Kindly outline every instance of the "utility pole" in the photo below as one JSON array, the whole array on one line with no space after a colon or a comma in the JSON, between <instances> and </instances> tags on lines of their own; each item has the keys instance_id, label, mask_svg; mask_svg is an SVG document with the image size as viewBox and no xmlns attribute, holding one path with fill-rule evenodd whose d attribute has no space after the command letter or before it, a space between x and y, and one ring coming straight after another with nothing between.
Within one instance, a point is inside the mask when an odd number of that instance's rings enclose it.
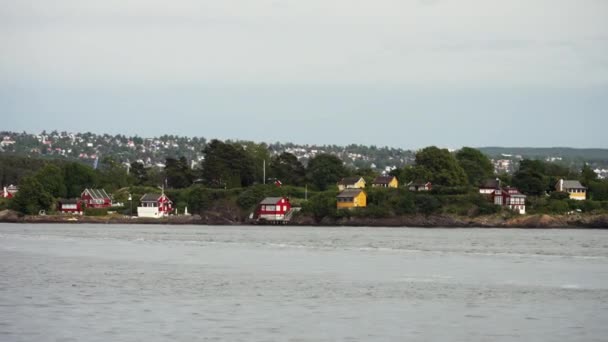
<instances>
[{"instance_id":1,"label":"utility pole","mask_svg":"<svg viewBox=\"0 0 608 342\"><path fill-rule=\"evenodd\" d=\"M266 184L266 163L264 158L263 163L263 184Z\"/></svg>"}]
</instances>

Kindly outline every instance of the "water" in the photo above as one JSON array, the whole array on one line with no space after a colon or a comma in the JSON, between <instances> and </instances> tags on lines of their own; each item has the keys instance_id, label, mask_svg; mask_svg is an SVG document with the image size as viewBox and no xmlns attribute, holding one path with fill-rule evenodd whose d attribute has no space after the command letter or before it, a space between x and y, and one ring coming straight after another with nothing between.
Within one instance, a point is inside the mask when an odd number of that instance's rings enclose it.
<instances>
[{"instance_id":1,"label":"water","mask_svg":"<svg viewBox=\"0 0 608 342\"><path fill-rule=\"evenodd\" d=\"M425 229L365 228L149 226L103 225L24 225L0 224L0 341L341 341L607 341L608 332L608 231L574 230Z\"/></svg>"}]
</instances>

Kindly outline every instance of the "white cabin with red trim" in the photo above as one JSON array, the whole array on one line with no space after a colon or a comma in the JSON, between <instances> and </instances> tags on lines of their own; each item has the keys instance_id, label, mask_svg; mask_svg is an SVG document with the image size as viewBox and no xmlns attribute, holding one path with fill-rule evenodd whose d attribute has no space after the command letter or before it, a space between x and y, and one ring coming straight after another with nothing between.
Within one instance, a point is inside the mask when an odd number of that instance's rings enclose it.
<instances>
[{"instance_id":1,"label":"white cabin with red trim","mask_svg":"<svg viewBox=\"0 0 608 342\"><path fill-rule=\"evenodd\" d=\"M139 217L158 218L165 217L169 215L173 210L172 206L173 202L163 193L161 194L146 194L142 196L140 200L141 204L137 209L138 215Z\"/></svg>"},{"instance_id":2,"label":"white cabin with red trim","mask_svg":"<svg viewBox=\"0 0 608 342\"><path fill-rule=\"evenodd\" d=\"M255 217L257 220L276 221L284 221L288 212L290 211L292 207L288 197L268 197L260 202L255 213Z\"/></svg>"},{"instance_id":3,"label":"white cabin with red trim","mask_svg":"<svg viewBox=\"0 0 608 342\"><path fill-rule=\"evenodd\" d=\"M5 198L9 199L14 197L14 196L18 191L18 187L12 184L7 187L3 187L2 196L4 198Z\"/></svg>"}]
</instances>

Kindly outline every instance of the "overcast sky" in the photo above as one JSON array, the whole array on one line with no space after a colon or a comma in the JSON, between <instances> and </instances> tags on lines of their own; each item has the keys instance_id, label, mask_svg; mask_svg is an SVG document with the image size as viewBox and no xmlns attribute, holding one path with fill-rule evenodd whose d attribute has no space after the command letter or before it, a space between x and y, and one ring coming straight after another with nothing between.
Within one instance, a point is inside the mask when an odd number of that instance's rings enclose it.
<instances>
[{"instance_id":1,"label":"overcast sky","mask_svg":"<svg viewBox=\"0 0 608 342\"><path fill-rule=\"evenodd\" d=\"M0 0L0 130L37 131L44 129L134 134L145 136L166 134L305 143L368 144L415 148L433 144L446 147L475 146L545 146L608 147L608 0L599 0L267 0L103 0Z\"/></svg>"}]
</instances>

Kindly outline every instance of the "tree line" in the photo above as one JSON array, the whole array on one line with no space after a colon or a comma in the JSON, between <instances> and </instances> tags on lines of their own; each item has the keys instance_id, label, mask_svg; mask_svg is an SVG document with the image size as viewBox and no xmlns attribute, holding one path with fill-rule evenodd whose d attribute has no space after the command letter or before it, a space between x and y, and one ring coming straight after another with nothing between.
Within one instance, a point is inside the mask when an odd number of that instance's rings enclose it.
<instances>
[{"instance_id":1,"label":"tree line","mask_svg":"<svg viewBox=\"0 0 608 342\"><path fill-rule=\"evenodd\" d=\"M128 194L158 191L159 186L175 197L179 207L189 206L194 211L207 209L214 200L224 199L231 201L244 210L249 210L264 196L270 194L288 194L300 199L304 197L304 187L311 192L310 211L320 217L325 210L335 216L335 185L341 178L355 175L364 177L369 184L380 173L368 168L347 168L341 159L332 154L319 154L309 159L305 166L294 154L286 153L271 155L266 144L225 142L213 140L207 143L202 152L204 158L197 168L191 168L189 160L182 156L166 158L164 170L134 162L127 166L110 157L102 158L97 169L81 163L55 159L40 159L11 156L0 156L0 178L2 185L19 184L20 190L10 204L14 209L24 213L36 213L40 210L50 210L57 199L78 197L86 187L104 188L124 202ZM455 201L459 203L458 214L475 207L480 214L495 211L481 201L477 189L485 179L498 177L506 185L512 185L530 197L529 204L538 210L560 210L577 206L556 195L549 195L558 179L577 179L589 188L589 196L591 209L602 209L601 201L608 201L608 182L599 179L587 165L580 170L565 167L553 163L535 160L522 160L518 172L512 174L495 175L491 161L477 149L466 147L454 153L431 145L415 154L415 164L391 171L403 185L411 181L432 182L433 192L426 194L409 194L403 189L381 193L370 189L370 207L364 211L370 215L394 215L412 213L432 213L446 209ZM277 180L284 185L283 189L262 186L263 182L270 184Z\"/></svg>"}]
</instances>

